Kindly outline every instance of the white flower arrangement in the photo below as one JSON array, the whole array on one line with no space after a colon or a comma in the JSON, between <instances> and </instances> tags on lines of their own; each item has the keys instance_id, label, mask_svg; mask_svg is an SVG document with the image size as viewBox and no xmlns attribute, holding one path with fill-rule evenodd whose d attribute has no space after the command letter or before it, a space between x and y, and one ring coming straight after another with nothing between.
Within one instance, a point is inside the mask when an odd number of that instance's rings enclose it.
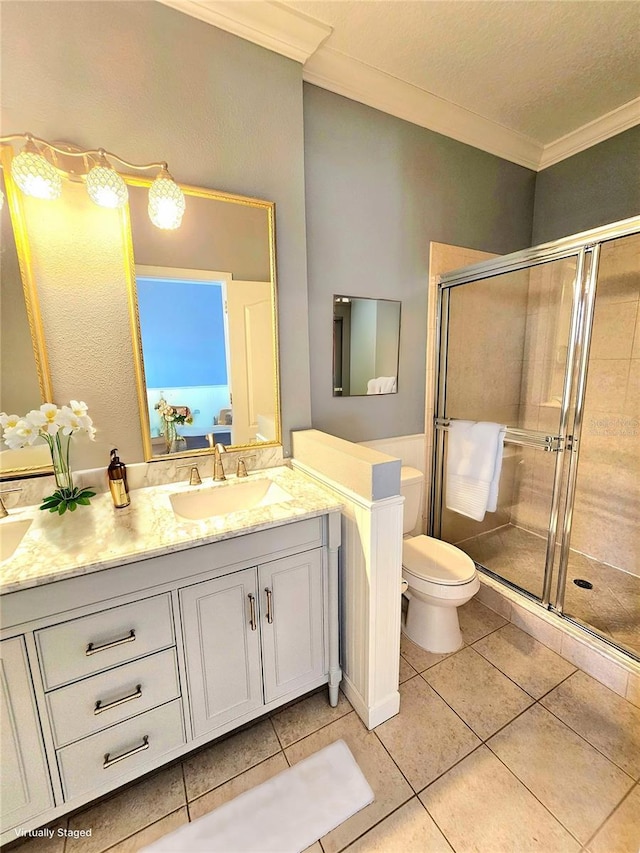
<instances>
[{"instance_id":1,"label":"white flower arrangement","mask_svg":"<svg viewBox=\"0 0 640 853\"><path fill-rule=\"evenodd\" d=\"M19 449L32 445L39 439L46 441L50 449L57 488L53 495L45 499L40 508L63 514L68 509L73 512L78 505L88 505L95 492L74 487L70 466L70 444L72 436L77 433L85 433L94 441L96 431L88 414L88 408L84 402L71 400L69 404L58 408L54 403L45 403L22 417L0 413L0 425L3 430L2 440L11 449Z\"/></svg>"}]
</instances>

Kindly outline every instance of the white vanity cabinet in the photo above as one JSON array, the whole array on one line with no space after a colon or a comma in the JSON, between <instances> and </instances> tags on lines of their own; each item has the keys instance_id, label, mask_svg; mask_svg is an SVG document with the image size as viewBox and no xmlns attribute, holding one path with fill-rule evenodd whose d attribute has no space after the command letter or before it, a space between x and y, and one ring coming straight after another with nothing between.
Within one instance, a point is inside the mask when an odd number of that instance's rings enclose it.
<instances>
[{"instance_id":1,"label":"white vanity cabinet","mask_svg":"<svg viewBox=\"0 0 640 853\"><path fill-rule=\"evenodd\" d=\"M319 686L328 683L331 703L336 705L341 674L338 658L338 549L340 541L340 513L335 511L117 566L11 592L2 596L2 844L16 837L14 828L26 832L58 817Z\"/></svg>"},{"instance_id":2,"label":"white vanity cabinet","mask_svg":"<svg viewBox=\"0 0 640 853\"><path fill-rule=\"evenodd\" d=\"M23 637L19 636L0 642L1 691L0 695L1 725L0 731L2 764L0 793L2 808L2 824L3 832L23 824L48 810L54 804L45 751Z\"/></svg>"},{"instance_id":3,"label":"white vanity cabinet","mask_svg":"<svg viewBox=\"0 0 640 853\"><path fill-rule=\"evenodd\" d=\"M196 737L212 732L262 706L317 686L325 672L325 639L326 635L325 580L322 549L315 549L180 589L180 601L194 733Z\"/></svg>"}]
</instances>

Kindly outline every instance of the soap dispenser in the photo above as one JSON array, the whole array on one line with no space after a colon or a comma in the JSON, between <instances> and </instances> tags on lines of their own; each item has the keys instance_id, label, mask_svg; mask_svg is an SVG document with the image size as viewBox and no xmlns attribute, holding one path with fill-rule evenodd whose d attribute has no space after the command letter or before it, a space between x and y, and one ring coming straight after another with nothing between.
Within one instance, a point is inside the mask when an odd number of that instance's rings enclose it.
<instances>
[{"instance_id":1,"label":"soap dispenser","mask_svg":"<svg viewBox=\"0 0 640 853\"><path fill-rule=\"evenodd\" d=\"M111 460L107 470L111 495L115 508L123 508L129 506L130 502L126 476L126 466L120 460L117 454L117 449L112 449L110 453Z\"/></svg>"}]
</instances>

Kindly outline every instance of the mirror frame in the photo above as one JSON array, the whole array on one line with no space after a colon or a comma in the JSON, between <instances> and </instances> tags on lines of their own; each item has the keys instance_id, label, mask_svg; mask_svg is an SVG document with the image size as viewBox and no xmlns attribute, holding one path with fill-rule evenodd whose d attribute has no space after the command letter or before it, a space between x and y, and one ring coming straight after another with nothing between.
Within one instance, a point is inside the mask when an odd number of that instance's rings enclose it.
<instances>
[{"instance_id":1,"label":"mirror frame","mask_svg":"<svg viewBox=\"0 0 640 853\"><path fill-rule=\"evenodd\" d=\"M133 343L134 364L144 458L146 462L160 461L212 455L212 448L199 448L172 454L153 454L141 331L136 284L136 266L129 204L125 208L127 242L125 263L127 268L129 318ZM274 360L276 423L276 438L272 441L241 445L229 445L227 449L231 451L246 450L280 445L282 440L279 358L278 315L275 252L275 202L232 194L196 186L179 183L188 203L189 196L222 202L240 204L264 209L267 214L269 249L269 262L272 304L271 327L274 344ZM123 175L125 182L130 186L148 189L154 180L144 177ZM232 276L234 271L225 271Z\"/></svg>"},{"instance_id":2,"label":"mirror frame","mask_svg":"<svg viewBox=\"0 0 640 853\"><path fill-rule=\"evenodd\" d=\"M13 180L11 173L11 165L13 158L13 147L3 143L0 147L0 161L2 168L6 193L6 198L16 249L29 328L41 398L41 403L52 402L54 398L46 343L26 224L26 220L21 193ZM53 469L51 465L45 466L28 466L16 468L8 468L0 472L0 480L40 474L50 474Z\"/></svg>"}]
</instances>

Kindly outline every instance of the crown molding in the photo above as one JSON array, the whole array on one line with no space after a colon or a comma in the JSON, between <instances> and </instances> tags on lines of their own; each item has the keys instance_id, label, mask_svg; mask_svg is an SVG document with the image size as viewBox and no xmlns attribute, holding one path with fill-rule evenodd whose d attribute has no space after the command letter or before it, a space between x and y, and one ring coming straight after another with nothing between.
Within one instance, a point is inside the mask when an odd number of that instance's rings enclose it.
<instances>
[{"instance_id":1,"label":"crown molding","mask_svg":"<svg viewBox=\"0 0 640 853\"><path fill-rule=\"evenodd\" d=\"M305 62L332 33L332 27L276 2L245 3L234 0L158 0L163 4L301 63Z\"/></svg>"},{"instance_id":2,"label":"crown molding","mask_svg":"<svg viewBox=\"0 0 640 853\"><path fill-rule=\"evenodd\" d=\"M303 64L303 79L310 83L536 171L546 168L640 123L640 98L633 100L566 135L546 145L413 85L329 48L324 43L333 31L332 27L271 0L244 3L237 0L159 0L161 3Z\"/></svg>"},{"instance_id":3,"label":"crown molding","mask_svg":"<svg viewBox=\"0 0 640 853\"><path fill-rule=\"evenodd\" d=\"M321 48L308 60L303 69L303 80L313 84L488 152L533 170L538 170L543 148L542 144L461 107L325 46Z\"/></svg>"},{"instance_id":4,"label":"crown molding","mask_svg":"<svg viewBox=\"0 0 640 853\"><path fill-rule=\"evenodd\" d=\"M538 169L544 169L637 125L640 124L640 98L636 98L545 146Z\"/></svg>"}]
</instances>

